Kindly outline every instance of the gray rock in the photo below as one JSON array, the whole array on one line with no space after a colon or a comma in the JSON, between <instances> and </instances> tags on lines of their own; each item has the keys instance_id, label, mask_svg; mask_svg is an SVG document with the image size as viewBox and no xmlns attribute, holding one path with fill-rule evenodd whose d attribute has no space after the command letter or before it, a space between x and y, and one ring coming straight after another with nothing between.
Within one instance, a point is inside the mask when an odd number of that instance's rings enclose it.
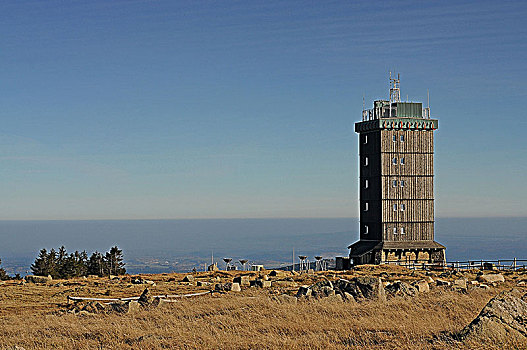
<instances>
[{"instance_id":1,"label":"gray rock","mask_svg":"<svg viewBox=\"0 0 527 350\"><path fill-rule=\"evenodd\" d=\"M127 312L130 313L135 313L139 311L140 311L140 305L138 301L133 300L128 303L128 308Z\"/></svg>"},{"instance_id":2,"label":"gray rock","mask_svg":"<svg viewBox=\"0 0 527 350\"><path fill-rule=\"evenodd\" d=\"M411 285L416 288L418 292L422 293L424 292L428 292L430 289L428 282L425 280L420 280L415 282Z\"/></svg>"},{"instance_id":3,"label":"gray rock","mask_svg":"<svg viewBox=\"0 0 527 350\"><path fill-rule=\"evenodd\" d=\"M193 275L186 275L183 279L182 281L185 282L194 282L195 279Z\"/></svg>"},{"instance_id":4,"label":"gray rock","mask_svg":"<svg viewBox=\"0 0 527 350\"><path fill-rule=\"evenodd\" d=\"M440 279L436 279L436 282L437 286L450 286L451 284L451 282L444 280Z\"/></svg>"},{"instance_id":5,"label":"gray rock","mask_svg":"<svg viewBox=\"0 0 527 350\"><path fill-rule=\"evenodd\" d=\"M128 312L129 307L129 303L127 303L123 301L117 301L109 304L110 309L115 312L120 313L124 313Z\"/></svg>"},{"instance_id":6,"label":"gray rock","mask_svg":"<svg viewBox=\"0 0 527 350\"><path fill-rule=\"evenodd\" d=\"M197 286L208 286L212 283L209 282L203 281L197 281Z\"/></svg>"},{"instance_id":7,"label":"gray rock","mask_svg":"<svg viewBox=\"0 0 527 350\"><path fill-rule=\"evenodd\" d=\"M477 277L477 280L484 283L493 283L504 282L505 280L503 275L499 274L482 274Z\"/></svg>"},{"instance_id":8,"label":"gray rock","mask_svg":"<svg viewBox=\"0 0 527 350\"><path fill-rule=\"evenodd\" d=\"M361 277L358 277L354 279L358 287L361 291L363 296L367 299L385 301L386 299L385 291L383 286L382 281L379 277L372 277L365 276Z\"/></svg>"},{"instance_id":9,"label":"gray rock","mask_svg":"<svg viewBox=\"0 0 527 350\"><path fill-rule=\"evenodd\" d=\"M461 279L457 279L453 281L453 287L457 289L467 290L467 280L464 278Z\"/></svg>"},{"instance_id":10,"label":"gray rock","mask_svg":"<svg viewBox=\"0 0 527 350\"><path fill-rule=\"evenodd\" d=\"M231 284L231 288L230 290L234 292L240 292L241 290L240 284L238 283L233 283Z\"/></svg>"},{"instance_id":11,"label":"gray rock","mask_svg":"<svg viewBox=\"0 0 527 350\"><path fill-rule=\"evenodd\" d=\"M326 300L328 302L342 302L344 301L342 295L338 294L332 294L334 295L330 295L323 299Z\"/></svg>"},{"instance_id":12,"label":"gray rock","mask_svg":"<svg viewBox=\"0 0 527 350\"><path fill-rule=\"evenodd\" d=\"M154 299L149 290L147 289L149 288L145 288L143 292L140 297L139 296L138 302L141 306L146 307L150 306L153 303Z\"/></svg>"},{"instance_id":13,"label":"gray rock","mask_svg":"<svg viewBox=\"0 0 527 350\"><path fill-rule=\"evenodd\" d=\"M398 281L397 281L386 287L386 292L393 296L409 297L413 297L417 295L418 291L416 287L410 285L404 282Z\"/></svg>"},{"instance_id":14,"label":"gray rock","mask_svg":"<svg viewBox=\"0 0 527 350\"><path fill-rule=\"evenodd\" d=\"M347 293L351 295L355 301L359 300L364 298L363 294L360 288L358 287L356 282L343 279L339 279L333 283L336 293L339 294L345 295L345 293Z\"/></svg>"},{"instance_id":15,"label":"gray rock","mask_svg":"<svg viewBox=\"0 0 527 350\"><path fill-rule=\"evenodd\" d=\"M238 276L233 279L234 284L235 283L237 283L241 286L249 286L250 284L249 276Z\"/></svg>"},{"instance_id":16,"label":"gray rock","mask_svg":"<svg viewBox=\"0 0 527 350\"><path fill-rule=\"evenodd\" d=\"M312 290L308 287L310 286L300 286L298 290L296 296L297 298L302 297L310 297L312 293Z\"/></svg>"},{"instance_id":17,"label":"gray rock","mask_svg":"<svg viewBox=\"0 0 527 350\"><path fill-rule=\"evenodd\" d=\"M498 339L508 339L512 338L520 340L525 344L527 333L527 302L522 299L527 297L517 290L514 290L502 293L490 300L475 319L458 334L461 339L466 339L470 337L475 336L479 338Z\"/></svg>"}]
</instances>

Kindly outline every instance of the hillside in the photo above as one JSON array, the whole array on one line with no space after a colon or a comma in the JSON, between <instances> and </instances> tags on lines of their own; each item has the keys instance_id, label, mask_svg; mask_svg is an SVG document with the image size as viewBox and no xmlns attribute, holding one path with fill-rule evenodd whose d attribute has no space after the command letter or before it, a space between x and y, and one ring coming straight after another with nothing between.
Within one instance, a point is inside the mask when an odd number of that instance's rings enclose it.
<instances>
[{"instance_id":1,"label":"hillside","mask_svg":"<svg viewBox=\"0 0 527 350\"><path fill-rule=\"evenodd\" d=\"M491 298L503 291L515 288L526 294L527 271L504 273L505 281L490 283L471 282L478 280L477 271L453 274L416 272L397 267L380 266L364 266L351 272L326 272L314 274L293 275L288 272L265 273L221 272L199 273L194 275L194 281L185 282L182 274L127 276L112 279L95 277L86 279L54 280L37 283L10 281L0 285L0 348L22 347L28 349L54 348L59 349L144 349L163 348L258 349L262 348L307 349L381 349L404 348L416 349L477 348L501 349L506 348L527 348L525 338L490 335L461 339L455 336L476 317ZM173 302L128 309L118 312L102 302L100 311L96 302L68 302L67 297L117 298L139 296L147 287L151 295L180 294L209 291L217 284L223 285L241 274L250 275L249 279L267 276L271 283L269 288L243 286L241 291L220 292L178 299ZM321 297L320 290L318 296L294 298L301 285L323 284L341 279L350 281L359 276L381 277L386 299L371 297L345 299L328 292L329 297ZM411 284L422 279L429 282L430 290L417 291Z\"/></svg>"}]
</instances>

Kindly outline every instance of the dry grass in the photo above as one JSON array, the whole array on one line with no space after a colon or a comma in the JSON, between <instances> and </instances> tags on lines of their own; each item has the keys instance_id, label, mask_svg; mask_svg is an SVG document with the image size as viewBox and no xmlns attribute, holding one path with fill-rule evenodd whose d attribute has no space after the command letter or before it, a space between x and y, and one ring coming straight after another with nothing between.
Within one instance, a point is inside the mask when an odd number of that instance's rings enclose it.
<instances>
[{"instance_id":1,"label":"dry grass","mask_svg":"<svg viewBox=\"0 0 527 350\"><path fill-rule=\"evenodd\" d=\"M145 287L107 281L79 281L79 285L65 285L61 287L28 285L22 286L8 285L0 286L0 348L16 345L29 349L156 349L160 348L241 349L386 349L505 348L527 348L527 344L509 343L503 339L492 343L476 340L468 344L454 342L442 334L458 331L471 321L498 290L473 290L466 294L439 288L413 299L394 298L385 302L343 303L313 300L296 303L279 303L269 296L285 291L247 289L240 293L231 293L217 297L207 296L188 299L152 310L122 315L117 314L81 316L56 312L65 308L66 295L102 296L107 293L112 296L137 295ZM159 281L152 293L179 293L198 289L167 281L172 276L151 276Z\"/></svg>"}]
</instances>

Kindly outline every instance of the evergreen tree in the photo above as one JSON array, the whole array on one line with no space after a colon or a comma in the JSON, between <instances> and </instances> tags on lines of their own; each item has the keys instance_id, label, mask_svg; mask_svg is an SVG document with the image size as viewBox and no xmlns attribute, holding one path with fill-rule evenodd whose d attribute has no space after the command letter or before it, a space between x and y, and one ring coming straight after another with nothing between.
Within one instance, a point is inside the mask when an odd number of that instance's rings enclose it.
<instances>
[{"instance_id":1,"label":"evergreen tree","mask_svg":"<svg viewBox=\"0 0 527 350\"><path fill-rule=\"evenodd\" d=\"M105 259L104 259L106 266L108 270L108 274L115 275L121 275L126 273L126 269L124 268L125 264L123 261L122 250L117 248L119 247L115 246L110 249L110 251L105 254Z\"/></svg>"},{"instance_id":2,"label":"evergreen tree","mask_svg":"<svg viewBox=\"0 0 527 350\"><path fill-rule=\"evenodd\" d=\"M48 253L46 249L41 249L38 256L30 267L33 274L35 275L46 276L49 274L48 259Z\"/></svg>"},{"instance_id":3,"label":"evergreen tree","mask_svg":"<svg viewBox=\"0 0 527 350\"><path fill-rule=\"evenodd\" d=\"M87 274L89 275L93 275L102 276L106 275L106 269L103 255L99 252L95 251L90 257L87 263Z\"/></svg>"}]
</instances>

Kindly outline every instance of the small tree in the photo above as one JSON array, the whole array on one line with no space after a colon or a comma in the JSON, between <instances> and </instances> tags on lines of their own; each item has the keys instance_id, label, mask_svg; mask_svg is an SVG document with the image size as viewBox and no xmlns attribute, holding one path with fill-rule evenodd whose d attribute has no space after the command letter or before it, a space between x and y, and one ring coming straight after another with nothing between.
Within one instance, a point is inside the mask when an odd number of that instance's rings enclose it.
<instances>
[{"instance_id":1,"label":"small tree","mask_svg":"<svg viewBox=\"0 0 527 350\"><path fill-rule=\"evenodd\" d=\"M53 249L48 253L46 249L40 249L39 255L31 266L32 273L35 275L45 276L50 275L53 277L58 277L57 264L57 258L55 250Z\"/></svg>"},{"instance_id":2,"label":"small tree","mask_svg":"<svg viewBox=\"0 0 527 350\"><path fill-rule=\"evenodd\" d=\"M103 255L99 252L95 251L90 257L87 263L87 274L92 275L102 276L106 275L106 268Z\"/></svg>"},{"instance_id":3,"label":"small tree","mask_svg":"<svg viewBox=\"0 0 527 350\"><path fill-rule=\"evenodd\" d=\"M9 275L7 275L6 271L2 268L0 268L0 280L8 280L10 279ZM0 260L0 266L1 264L1 258Z\"/></svg>"}]
</instances>

